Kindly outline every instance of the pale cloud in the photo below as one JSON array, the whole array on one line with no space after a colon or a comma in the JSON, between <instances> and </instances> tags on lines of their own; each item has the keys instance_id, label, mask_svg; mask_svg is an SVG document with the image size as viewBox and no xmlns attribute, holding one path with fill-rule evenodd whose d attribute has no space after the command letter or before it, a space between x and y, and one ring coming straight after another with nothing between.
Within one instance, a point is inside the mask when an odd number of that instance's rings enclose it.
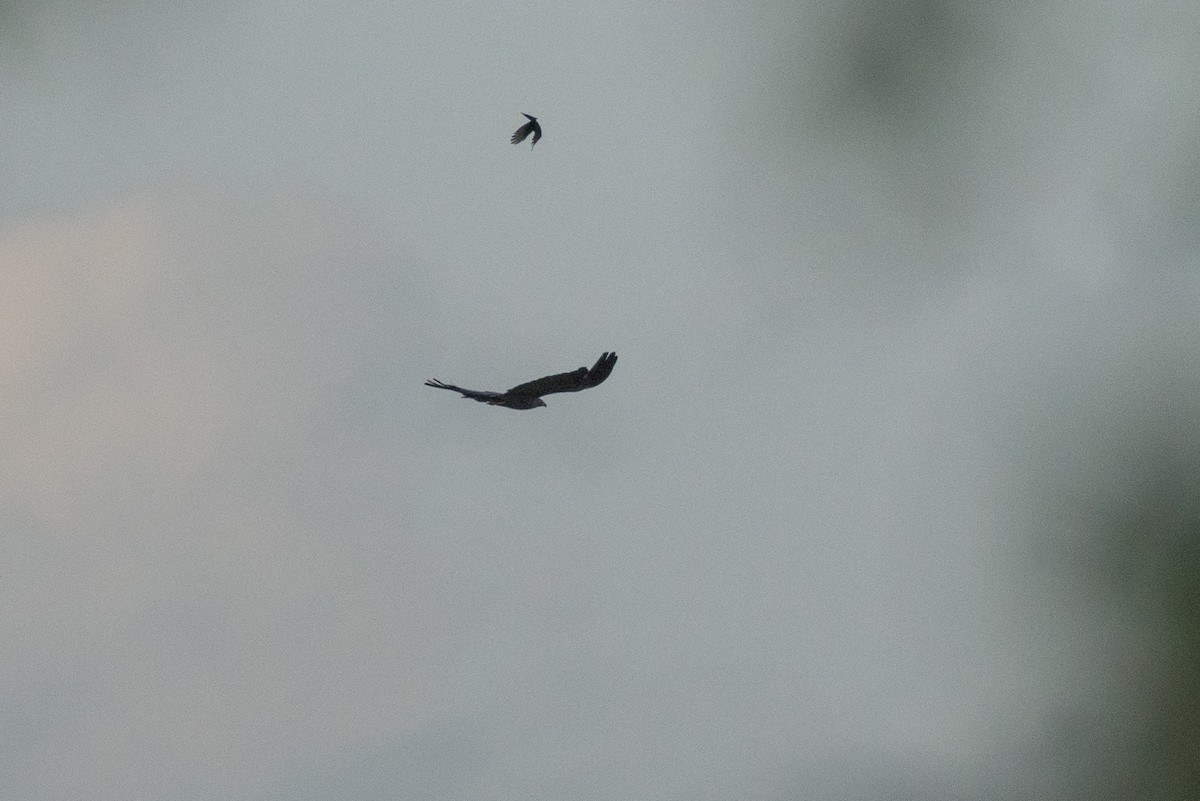
<instances>
[{"instance_id":1,"label":"pale cloud","mask_svg":"<svg viewBox=\"0 0 1200 801\"><path fill-rule=\"evenodd\" d=\"M0 385L10 390L33 364L44 368L54 357L60 358L76 338L94 336L96 326L111 334L118 332L155 271L163 267L152 227L147 217L148 208L127 207L113 209L87 219L28 220L0 231L0 264L4 264L4 291L0 296Z\"/></svg>"},{"instance_id":2,"label":"pale cloud","mask_svg":"<svg viewBox=\"0 0 1200 801\"><path fill-rule=\"evenodd\" d=\"M44 221L13 228L0 236L0 249L12 291L5 294L6 440L3 472L11 488L37 516L61 514L74 506L82 514L92 487L100 494L116 480L129 489L167 474L182 478L205 470L216 452L248 436L291 437L313 403L319 382L319 366L305 367L295 327L302 323L296 315L255 318L239 307L246 297L225 300L204 292L246 264L261 261L266 247L280 270L331 258L313 242L319 229L310 216L280 224L293 211L284 202L246 218L212 203L144 198L82 220ZM204 225L216 234L198 242L180 234ZM283 387L271 386L272 372L284 369L292 379Z\"/></svg>"},{"instance_id":3,"label":"pale cloud","mask_svg":"<svg viewBox=\"0 0 1200 801\"><path fill-rule=\"evenodd\" d=\"M284 509L213 490L214 478L265 443L293 440L318 396L320 366L307 365L298 315L253 317L224 302L203 304L204 269L228 273L271 252L280 267L331 260L311 215L299 217L283 202L240 216L208 199L147 197L82 219L45 220L12 228L0 236L5 275L5 429L0 488L10 512L25 522L7 534L4 633L12 647L3 672L8 689L48 687L39 715L57 724L36 747L9 753L24 788L47 796L129 792L165 797L178 790L171 783L191 772L215 792L238 792L228 777L253 775L246 744L259 726L289 727L290 700L308 689L289 684L286 663L299 664L294 655L266 654L262 615L312 596L324 580L311 567L328 563L279 558L312 540ZM212 235L180 236L198 224L208 225ZM172 305L172 325L162 325L161 304ZM260 610L259 617L234 611L244 603Z\"/></svg>"}]
</instances>

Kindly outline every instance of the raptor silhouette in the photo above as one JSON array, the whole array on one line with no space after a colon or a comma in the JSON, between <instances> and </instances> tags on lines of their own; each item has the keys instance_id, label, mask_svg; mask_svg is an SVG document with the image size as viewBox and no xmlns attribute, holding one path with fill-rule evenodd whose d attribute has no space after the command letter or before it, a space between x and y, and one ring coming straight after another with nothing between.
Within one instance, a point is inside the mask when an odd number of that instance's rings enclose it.
<instances>
[{"instance_id":1,"label":"raptor silhouette","mask_svg":"<svg viewBox=\"0 0 1200 801\"><path fill-rule=\"evenodd\" d=\"M574 371L547 376L515 386L505 392L482 391L466 389L433 379L425 382L425 386L450 390L461 393L463 397L492 405L521 410L547 406L540 396L563 392L575 392L597 386L611 374L617 360L616 353L604 352L591 369L581 367Z\"/></svg>"}]
</instances>

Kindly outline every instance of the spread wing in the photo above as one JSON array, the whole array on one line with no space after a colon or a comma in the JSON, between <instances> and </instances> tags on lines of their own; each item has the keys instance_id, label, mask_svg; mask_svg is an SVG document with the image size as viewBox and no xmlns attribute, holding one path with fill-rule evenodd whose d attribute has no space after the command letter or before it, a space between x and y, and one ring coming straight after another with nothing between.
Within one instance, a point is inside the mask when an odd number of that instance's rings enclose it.
<instances>
[{"instance_id":1,"label":"spread wing","mask_svg":"<svg viewBox=\"0 0 1200 801\"><path fill-rule=\"evenodd\" d=\"M435 379L432 379L425 382L425 386L450 390L461 393L463 397L486 403L495 399L501 397L501 393L486 391L479 391L461 388L453 385L446 384Z\"/></svg>"},{"instance_id":2,"label":"spread wing","mask_svg":"<svg viewBox=\"0 0 1200 801\"><path fill-rule=\"evenodd\" d=\"M594 387L606 380L611 373L617 360L617 354L605 352L591 369L581 367L574 371L544 377L513 387L504 394L512 396L527 396L538 397L549 394L565 392L574 392Z\"/></svg>"},{"instance_id":3,"label":"spread wing","mask_svg":"<svg viewBox=\"0 0 1200 801\"><path fill-rule=\"evenodd\" d=\"M540 128L535 121L529 121L516 130L512 136L511 143L516 144L522 142L532 131L534 134L534 145L540 137Z\"/></svg>"}]
</instances>

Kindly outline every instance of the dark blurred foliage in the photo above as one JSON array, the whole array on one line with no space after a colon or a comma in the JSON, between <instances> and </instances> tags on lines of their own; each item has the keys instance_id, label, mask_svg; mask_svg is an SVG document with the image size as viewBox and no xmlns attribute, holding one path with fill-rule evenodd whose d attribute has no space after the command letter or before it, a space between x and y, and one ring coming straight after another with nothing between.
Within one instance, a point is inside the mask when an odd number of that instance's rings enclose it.
<instances>
[{"instance_id":1,"label":"dark blurred foliage","mask_svg":"<svg viewBox=\"0 0 1200 801\"><path fill-rule=\"evenodd\" d=\"M929 125L962 124L966 121L957 119L961 91L991 54L989 20L977 6L957 0L873 0L869 2L838 4L823 11L821 35L812 41L796 36L795 87L800 96L782 122L792 130L808 130L820 135L864 137L869 141L881 136L894 145L894 137L913 138L909 146L923 142L932 132ZM815 61L804 49L811 47Z\"/></svg>"},{"instance_id":2,"label":"dark blurred foliage","mask_svg":"<svg viewBox=\"0 0 1200 801\"><path fill-rule=\"evenodd\" d=\"M1082 685L1061 687L1061 708L1047 709L1048 729L1027 732L1014 763L998 769L993 786L979 789L994 798L1141 799L1176 801L1200 798L1200 402L1195 372L1200 363L1186 364L1192 342L1159 342L1169 354L1147 352L1148 360L1174 363L1176 373L1141 391L1156 398L1116 425L1077 428L1035 455L1024 465L1033 480L1020 496L1040 510L1030 529L1034 571L1064 607L1045 612L1091 623L1079 642L1098 641L1093 648L1065 642L1062 651ZM875 161L882 183L893 187L921 241L931 242L935 254L966 226L962 214L974 197L964 176L991 160L977 158L987 133L976 128L971 88L1006 44L983 6L958 0L880 1L839 5L820 50L828 57L816 91L786 124L839 139L859 157ZM1194 147L1154 152L1146 161L1111 164L1111 181L1144 181L1151 191L1133 201L1116 189L1104 200L1115 212L1105 221L1130 273L1152 280L1164 271L1171 274L1200 235L1195 215L1197 162ZM931 798L935 784L927 777L918 783ZM1036 136L1024 143L1030 153L1038 153ZM858 797L886 797L886 792L869 790Z\"/></svg>"},{"instance_id":3,"label":"dark blurred foliage","mask_svg":"<svg viewBox=\"0 0 1200 801\"><path fill-rule=\"evenodd\" d=\"M879 2L862 5L848 5L845 22L847 37L840 101L848 107L873 109L877 113L892 115L905 114L922 109L926 102L936 99L959 65L970 37L958 4L944 0L903 0L899 2Z\"/></svg>"},{"instance_id":4,"label":"dark blurred foliage","mask_svg":"<svg viewBox=\"0 0 1200 801\"><path fill-rule=\"evenodd\" d=\"M1048 483L1051 494L1068 485L1062 496L1048 497L1049 505L1066 515L1052 514L1045 532L1051 567L1060 568L1066 591L1077 595L1112 629L1114 639L1097 668L1108 686L1100 696L1110 702L1103 708L1081 708L1064 712L1039 761L1054 778L1055 798L1194 800L1200 789L1200 417L1200 402L1182 398L1154 421L1107 433L1113 446L1081 483L1070 477Z\"/></svg>"}]
</instances>

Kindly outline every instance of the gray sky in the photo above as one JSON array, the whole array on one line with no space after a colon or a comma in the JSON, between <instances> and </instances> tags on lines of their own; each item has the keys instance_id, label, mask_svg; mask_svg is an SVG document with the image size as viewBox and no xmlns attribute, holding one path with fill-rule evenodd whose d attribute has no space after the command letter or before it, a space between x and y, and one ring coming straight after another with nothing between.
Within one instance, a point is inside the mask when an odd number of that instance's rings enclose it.
<instances>
[{"instance_id":1,"label":"gray sky","mask_svg":"<svg viewBox=\"0 0 1200 801\"><path fill-rule=\"evenodd\" d=\"M19 799L793 799L1050 798L1071 766L1043 752L1072 725L1108 732L1128 713L1129 660L1146 642L1147 623L1123 608L1096 607L1060 569L1081 548L1059 499L1109 497L1131 481L1130 442L1149 429L1195 444L1200 345L1197 5L1189 2L1043 4L631 3L50 2L0 3L0 652L0 784ZM621 360L605 385L525 413L491 408L421 386L430 377L489 390L590 363L608 349ZM535 149L507 144L524 111L540 116L546 133Z\"/></svg>"}]
</instances>

